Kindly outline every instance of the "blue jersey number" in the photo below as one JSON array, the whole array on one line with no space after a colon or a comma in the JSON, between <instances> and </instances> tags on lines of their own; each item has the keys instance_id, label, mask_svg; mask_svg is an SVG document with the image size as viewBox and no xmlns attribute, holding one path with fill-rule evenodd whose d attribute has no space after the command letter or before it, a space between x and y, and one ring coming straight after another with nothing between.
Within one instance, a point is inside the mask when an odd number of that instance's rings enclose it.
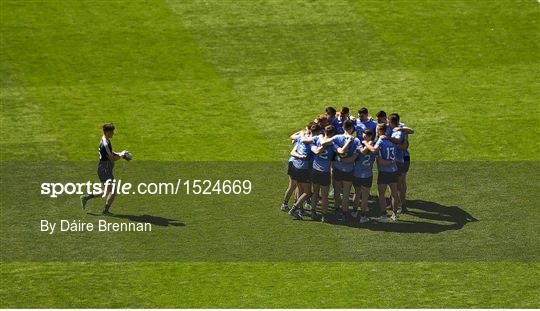
<instances>
[{"instance_id":1,"label":"blue jersey number","mask_svg":"<svg viewBox=\"0 0 540 311\"><path fill-rule=\"evenodd\" d=\"M388 160L395 160L396 157L395 152L395 148L387 147L387 150Z\"/></svg>"}]
</instances>

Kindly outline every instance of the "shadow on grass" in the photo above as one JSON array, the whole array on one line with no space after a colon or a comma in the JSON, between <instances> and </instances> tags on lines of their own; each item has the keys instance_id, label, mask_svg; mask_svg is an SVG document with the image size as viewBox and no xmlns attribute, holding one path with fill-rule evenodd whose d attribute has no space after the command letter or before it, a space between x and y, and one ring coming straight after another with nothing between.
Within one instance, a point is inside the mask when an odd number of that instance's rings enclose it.
<instances>
[{"instance_id":1,"label":"shadow on grass","mask_svg":"<svg viewBox=\"0 0 540 311\"><path fill-rule=\"evenodd\" d=\"M112 214L107 217L126 219L134 222L147 223L158 226L173 226L178 227L185 226L185 224L177 220L165 218L163 217L144 214L145 215L140 215L118 214ZM102 214L88 213L89 215L98 216L103 216Z\"/></svg>"},{"instance_id":2,"label":"shadow on grass","mask_svg":"<svg viewBox=\"0 0 540 311\"><path fill-rule=\"evenodd\" d=\"M456 206L447 206L434 202L419 200L411 200L407 201L408 213L403 215L396 221L380 222L373 218L369 223L359 224L358 219L349 219L349 223L341 223L332 218L329 224L361 228L376 231L380 231L404 233L438 233L450 230L458 230L464 227L467 223L479 221L462 209ZM377 203L373 202L369 205L371 211L378 209Z\"/></svg>"}]
</instances>

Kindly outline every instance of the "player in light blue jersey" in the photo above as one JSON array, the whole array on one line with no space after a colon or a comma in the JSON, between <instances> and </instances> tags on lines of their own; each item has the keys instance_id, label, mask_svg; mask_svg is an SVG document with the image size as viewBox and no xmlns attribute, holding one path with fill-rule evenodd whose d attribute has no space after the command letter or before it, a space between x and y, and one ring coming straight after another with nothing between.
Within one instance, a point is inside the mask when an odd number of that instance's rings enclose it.
<instances>
[{"instance_id":1,"label":"player in light blue jersey","mask_svg":"<svg viewBox=\"0 0 540 311\"><path fill-rule=\"evenodd\" d=\"M406 213L408 212L406 204L406 193L407 189L406 178L410 165L410 155L408 149L409 146L408 135L414 133L413 129L407 127L402 123L400 123L400 116L396 113L391 113L388 118L389 126L392 130L391 141L397 144L396 158L396 162L398 169L398 191L401 207L401 213Z\"/></svg>"},{"instance_id":2,"label":"player in light blue jersey","mask_svg":"<svg viewBox=\"0 0 540 311\"><path fill-rule=\"evenodd\" d=\"M363 140L363 135L362 135L366 130L370 130L373 134L372 135L371 140L374 141L375 137L377 122L370 118L368 114L368 109L364 107L358 110L358 118L355 119L355 130L357 134L357 137L361 140Z\"/></svg>"},{"instance_id":3,"label":"player in light blue jersey","mask_svg":"<svg viewBox=\"0 0 540 311\"><path fill-rule=\"evenodd\" d=\"M313 142L313 138L319 135L322 130L318 124L311 123L309 132L303 134L300 138L300 142L296 144L291 152L292 160L292 173L297 183L299 191L299 195L296 201L288 213L295 219L303 219L299 211L304 203L311 195L311 167L313 158L313 154L311 150L311 145Z\"/></svg>"},{"instance_id":4,"label":"player in light blue jersey","mask_svg":"<svg viewBox=\"0 0 540 311\"><path fill-rule=\"evenodd\" d=\"M397 183L398 179L397 170L397 166L395 160L397 146L389 139L385 135L388 126L384 123L380 123L377 127L377 134L379 137L374 146L366 145L366 147L373 153L378 153L377 163L378 167L378 193L379 205L381 214L380 219L384 221L389 218L386 212L386 197L385 199L386 189L389 187L391 191L391 202L392 214L390 217L393 220L397 220L397 208L399 203L399 199L397 191Z\"/></svg>"},{"instance_id":5,"label":"player in light blue jersey","mask_svg":"<svg viewBox=\"0 0 540 311\"><path fill-rule=\"evenodd\" d=\"M343 126L343 122L338 118L336 109L333 107L327 107L325 110L328 124L334 126L336 132L334 133L338 134L342 134L344 133Z\"/></svg>"},{"instance_id":6,"label":"player in light blue jersey","mask_svg":"<svg viewBox=\"0 0 540 311\"><path fill-rule=\"evenodd\" d=\"M369 221L367 217L369 211L368 202L373 176L373 164L377 156L376 154L370 152L366 146L372 146L373 142L372 138L375 134L369 130L364 131L361 148L357 149L358 156L355 162L354 180L353 185L355 189L355 196L353 204L353 209L356 211L360 202L361 203L360 224Z\"/></svg>"},{"instance_id":7,"label":"player in light blue jersey","mask_svg":"<svg viewBox=\"0 0 540 311\"><path fill-rule=\"evenodd\" d=\"M377 120L377 124L387 124L387 116L386 112L381 110L382 111L377 112L376 116Z\"/></svg>"},{"instance_id":8,"label":"player in light blue jersey","mask_svg":"<svg viewBox=\"0 0 540 311\"><path fill-rule=\"evenodd\" d=\"M295 159L295 157L291 155L289 159L288 163L288 167L287 174L289 177L289 181L288 186L285 192L283 201L281 205L281 210L285 212L289 212L290 210L288 206L288 203L293 193L297 190L298 186L296 171L293 162ZM302 139L310 136L310 129L313 124L313 121L306 126L306 128L291 135L290 138L293 148L291 151L291 154L297 149L298 145L302 143Z\"/></svg>"},{"instance_id":9,"label":"player in light blue jersey","mask_svg":"<svg viewBox=\"0 0 540 311\"><path fill-rule=\"evenodd\" d=\"M345 134L337 135L332 138L333 141L337 148L338 155L334 163L333 170L334 198L335 202L336 214L339 221L346 222L350 200L349 196L354 176L353 177L354 164L343 160L354 155L355 150L360 143L358 139L353 136L354 130L354 126L352 121L348 120L344 122ZM341 205L341 210L338 209Z\"/></svg>"},{"instance_id":10,"label":"player in light blue jersey","mask_svg":"<svg viewBox=\"0 0 540 311\"><path fill-rule=\"evenodd\" d=\"M369 129L363 132L362 143L358 147L355 154L346 160L349 161L354 162L354 174L353 185L355 189L355 194L353 204L353 218L357 218L357 214L358 206L361 205L360 219L359 223L365 223L369 221L368 216L369 209L368 204L369 195L372 184L373 174L373 164L377 156L368 149L367 145L372 146L373 144L372 137L375 135Z\"/></svg>"},{"instance_id":11,"label":"player in light blue jersey","mask_svg":"<svg viewBox=\"0 0 540 311\"><path fill-rule=\"evenodd\" d=\"M333 125L329 125L324 128L325 136L318 136L313 139L313 143L311 149L315 156L313 162L311 179L313 188L312 191L311 203L312 213L312 219L325 221L327 220L328 206L328 198L329 188L331 181L331 177L330 170L332 161L337 150L331 138L334 136L335 129ZM317 215L316 208L319 198L321 199L321 215Z\"/></svg>"}]
</instances>

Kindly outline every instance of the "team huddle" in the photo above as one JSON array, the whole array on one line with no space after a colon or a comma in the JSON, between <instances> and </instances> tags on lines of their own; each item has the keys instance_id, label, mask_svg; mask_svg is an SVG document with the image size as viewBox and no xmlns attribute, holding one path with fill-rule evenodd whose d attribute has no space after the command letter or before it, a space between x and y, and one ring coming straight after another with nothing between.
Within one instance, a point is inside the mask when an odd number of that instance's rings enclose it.
<instances>
[{"instance_id":1,"label":"team huddle","mask_svg":"<svg viewBox=\"0 0 540 311\"><path fill-rule=\"evenodd\" d=\"M343 107L339 113L332 107L327 107L324 114L319 116L304 129L290 136L293 146L288 164L289 185L285 193L281 209L289 214L294 219L304 219L305 215L304 204L309 205L312 219L325 222L333 215L341 222L347 222L349 217L358 218L360 223L370 222L369 215L377 217L380 221L397 220L400 213L407 213L406 200L406 176L410 165L409 144L408 135L413 134L413 130L401 123L399 115L395 113L388 115L382 110L376 114L376 121L369 117L367 108L361 108L356 118L349 115L349 108ZM373 177L373 164L377 162L378 174L377 181L379 210L370 214L368 203ZM329 198L333 189L335 213L329 213ZM391 214L387 214L387 201L385 194L390 187L390 204ZM296 197L291 209L287 206L294 192ZM351 203L351 193L354 187L354 195Z\"/></svg>"}]
</instances>

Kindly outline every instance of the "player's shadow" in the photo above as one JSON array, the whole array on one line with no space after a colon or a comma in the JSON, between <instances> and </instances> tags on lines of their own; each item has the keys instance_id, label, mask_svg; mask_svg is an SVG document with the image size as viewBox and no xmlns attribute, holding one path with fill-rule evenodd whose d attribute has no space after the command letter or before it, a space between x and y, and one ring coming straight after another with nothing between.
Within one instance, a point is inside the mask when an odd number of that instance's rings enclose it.
<instances>
[{"instance_id":1,"label":"player's shadow","mask_svg":"<svg viewBox=\"0 0 540 311\"><path fill-rule=\"evenodd\" d=\"M396 221L380 222L373 220L368 223L363 224L359 224L357 219L352 220L345 225L353 227L363 228L374 231L380 231L406 233L432 233L434 234L450 230L458 230L464 227L467 223L479 221L463 209L456 206L447 206L434 202L419 200L408 201L408 214L403 215ZM371 202L370 207L372 211L378 209L376 202ZM337 225L342 224L334 221L333 223Z\"/></svg>"},{"instance_id":2,"label":"player's shadow","mask_svg":"<svg viewBox=\"0 0 540 311\"><path fill-rule=\"evenodd\" d=\"M113 214L109 216L109 217L126 219L130 221L142 223L149 223L153 225L160 226L173 226L178 227L185 226L185 224L179 221L174 219L170 219L158 216L148 215L147 214L141 215L117 214ZM90 215L97 216L101 216L101 214L87 213Z\"/></svg>"}]
</instances>

